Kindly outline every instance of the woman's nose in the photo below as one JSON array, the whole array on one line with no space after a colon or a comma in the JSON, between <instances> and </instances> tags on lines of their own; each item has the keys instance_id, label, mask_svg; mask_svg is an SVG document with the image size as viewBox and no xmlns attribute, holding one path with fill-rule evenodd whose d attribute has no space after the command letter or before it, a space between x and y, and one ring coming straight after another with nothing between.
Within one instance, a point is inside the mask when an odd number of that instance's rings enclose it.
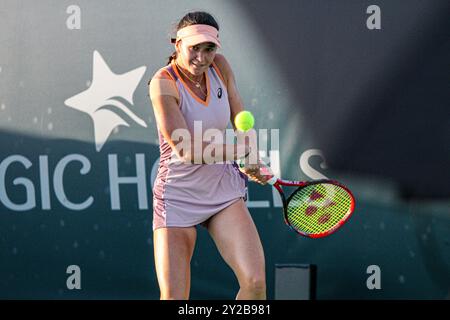
<instances>
[{"instance_id":1,"label":"woman's nose","mask_svg":"<svg viewBox=\"0 0 450 320\"><path fill-rule=\"evenodd\" d=\"M201 51L197 53L197 57L196 57L199 62L202 63L205 61L206 54L203 52Z\"/></svg>"}]
</instances>

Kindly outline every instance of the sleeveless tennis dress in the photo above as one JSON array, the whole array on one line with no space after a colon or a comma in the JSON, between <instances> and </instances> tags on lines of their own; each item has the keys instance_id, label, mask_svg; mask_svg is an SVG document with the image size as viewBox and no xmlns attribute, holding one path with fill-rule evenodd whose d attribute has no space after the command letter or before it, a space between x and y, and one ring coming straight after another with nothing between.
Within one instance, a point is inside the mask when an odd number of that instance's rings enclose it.
<instances>
[{"instance_id":1,"label":"sleeveless tennis dress","mask_svg":"<svg viewBox=\"0 0 450 320\"><path fill-rule=\"evenodd\" d=\"M246 199L248 178L239 169L234 161L214 164L200 164L182 163L163 136L158 126L158 132L160 147L160 161L158 171L153 190L153 230L163 227L188 227L200 224L241 198ZM164 68L176 83L180 98L180 108L192 137L194 133L194 121L201 121L202 132L212 127L222 131L225 144L225 133L230 117L230 109L226 87L221 79L220 72L214 63L206 72L207 94L206 102L200 99L184 84L174 63Z\"/></svg>"}]
</instances>

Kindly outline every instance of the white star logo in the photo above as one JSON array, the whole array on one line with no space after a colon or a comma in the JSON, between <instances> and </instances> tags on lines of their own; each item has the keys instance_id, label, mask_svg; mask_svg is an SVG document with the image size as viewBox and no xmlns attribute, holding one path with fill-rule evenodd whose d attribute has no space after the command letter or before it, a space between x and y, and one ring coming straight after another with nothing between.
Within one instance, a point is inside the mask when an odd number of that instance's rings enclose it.
<instances>
[{"instance_id":1,"label":"white star logo","mask_svg":"<svg viewBox=\"0 0 450 320\"><path fill-rule=\"evenodd\" d=\"M145 66L140 67L126 73L119 75L112 72L98 51L94 51L93 56L93 75L90 87L86 90L68 99L64 102L67 106L86 113L91 116L94 124L94 129L96 149L99 152L107 139L115 128L121 125L129 127L129 124L120 116L110 109L114 107L119 109L137 123L143 127L147 127L146 123L132 112L123 102L133 105L133 95L146 70Z\"/></svg>"}]
</instances>

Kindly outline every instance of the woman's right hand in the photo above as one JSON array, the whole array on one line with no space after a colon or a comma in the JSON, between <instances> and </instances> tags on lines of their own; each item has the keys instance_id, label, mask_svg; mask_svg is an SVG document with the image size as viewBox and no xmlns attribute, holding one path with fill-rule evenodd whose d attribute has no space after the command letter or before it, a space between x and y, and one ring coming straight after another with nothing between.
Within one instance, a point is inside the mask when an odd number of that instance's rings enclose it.
<instances>
[{"instance_id":1,"label":"woman's right hand","mask_svg":"<svg viewBox=\"0 0 450 320\"><path fill-rule=\"evenodd\" d=\"M247 175L251 180L263 185L267 184L267 181L271 179L274 175L272 171L269 166L268 166L261 160L259 158L257 164L248 164L244 163L244 164L241 168L240 166L240 171Z\"/></svg>"}]
</instances>

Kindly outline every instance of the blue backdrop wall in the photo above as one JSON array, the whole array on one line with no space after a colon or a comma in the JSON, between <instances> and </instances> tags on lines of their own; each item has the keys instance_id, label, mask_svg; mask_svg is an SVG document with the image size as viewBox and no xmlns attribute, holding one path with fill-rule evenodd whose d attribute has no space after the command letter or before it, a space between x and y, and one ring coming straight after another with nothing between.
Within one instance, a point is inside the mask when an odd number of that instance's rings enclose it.
<instances>
[{"instance_id":1,"label":"blue backdrop wall","mask_svg":"<svg viewBox=\"0 0 450 320\"><path fill-rule=\"evenodd\" d=\"M274 297L274 266L278 263L317 264L317 299L449 299L450 277L449 223L450 219L450 131L448 58L449 54L450 6L448 1L258 1L75 1L3 1L0 10L0 221L0 299L158 299L159 293L153 263L151 191L159 158L157 131L146 83L174 50L169 39L178 20L189 10L205 10L213 14L220 24L221 52L232 65L246 108L254 113L258 131L266 133L270 151L265 154L278 174L289 179L316 179L325 177L341 180L354 191L357 201L356 212L346 226L328 238L313 240L293 235L283 223L279 198L272 189L250 183L247 204L260 232L265 251L269 299ZM223 261L206 231L200 227L192 268L192 299L233 299L238 289L236 278ZM79 267L82 288L70 290L67 285L69 265ZM370 266L379 266L381 289L369 289L367 283Z\"/></svg>"}]
</instances>

